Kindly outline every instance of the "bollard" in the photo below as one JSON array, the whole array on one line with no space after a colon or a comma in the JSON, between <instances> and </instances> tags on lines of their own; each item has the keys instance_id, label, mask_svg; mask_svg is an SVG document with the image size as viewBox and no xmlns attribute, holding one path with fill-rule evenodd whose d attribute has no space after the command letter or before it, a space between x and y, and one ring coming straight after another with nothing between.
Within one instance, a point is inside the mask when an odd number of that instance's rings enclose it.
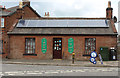
<instances>
[{"instance_id":1,"label":"bollard","mask_svg":"<svg viewBox=\"0 0 120 78\"><path fill-rule=\"evenodd\" d=\"M72 56L72 64L74 64L75 54L73 51Z\"/></svg>"}]
</instances>

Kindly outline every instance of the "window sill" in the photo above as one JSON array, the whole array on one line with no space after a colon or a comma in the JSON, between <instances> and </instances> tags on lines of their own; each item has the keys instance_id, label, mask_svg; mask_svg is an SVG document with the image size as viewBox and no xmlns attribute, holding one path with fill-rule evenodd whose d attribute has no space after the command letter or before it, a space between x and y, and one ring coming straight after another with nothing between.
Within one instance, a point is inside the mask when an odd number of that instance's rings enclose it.
<instances>
[{"instance_id":1,"label":"window sill","mask_svg":"<svg viewBox=\"0 0 120 78\"><path fill-rule=\"evenodd\" d=\"M25 56L37 56L37 54L22 54Z\"/></svg>"}]
</instances>

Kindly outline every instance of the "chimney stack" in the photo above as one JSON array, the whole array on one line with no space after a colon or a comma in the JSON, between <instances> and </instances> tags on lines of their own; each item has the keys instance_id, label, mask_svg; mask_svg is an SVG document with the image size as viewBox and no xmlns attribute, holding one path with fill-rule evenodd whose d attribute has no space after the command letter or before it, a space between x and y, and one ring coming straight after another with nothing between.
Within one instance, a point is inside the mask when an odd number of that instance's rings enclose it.
<instances>
[{"instance_id":1,"label":"chimney stack","mask_svg":"<svg viewBox=\"0 0 120 78\"><path fill-rule=\"evenodd\" d=\"M47 16L46 11L44 16Z\"/></svg>"},{"instance_id":2,"label":"chimney stack","mask_svg":"<svg viewBox=\"0 0 120 78\"><path fill-rule=\"evenodd\" d=\"M21 0L23 1L23 5L27 4L28 5L30 6L30 1L28 0Z\"/></svg>"},{"instance_id":3,"label":"chimney stack","mask_svg":"<svg viewBox=\"0 0 120 78\"><path fill-rule=\"evenodd\" d=\"M48 18L50 16L48 11L47 14Z\"/></svg>"},{"instance_id":4,"label":"chimney stack","mask_svg":"<svg viewBox=\"0 0 120 78\"><path fill-rule=\"evenodd\" d=\"M19 2L19 8L17 10L17 18L20 19L22 18L23 14L23 10L22 6L23 8L23 3L21 2Z\"/></svg>"},{"instance_id":5,"label":"chimney stack","mask_svg":"<svg viewBox=\"0 0 120 78\"><path fill-rule=\"evenodd\" d=\"M6 10L5 5L4 8L1 4L0 7L2 10Z\"/></svg>"},{"instance_id":6,"label":"chimney stack","mask_svg":"<svg viewBox=\"0 0 120 78\"><path fill-rule=\"evenodd\" d=\"M44 16L47 17L51 16L50 15L48 11L46 14L46 11Z\"/></svg>"},{"instance_id":7,"label":"chimney stack","mask_svg":"<svg viewBox=\"0 0 120 78\"><path fill-rule=\"evenodd\" d=\"M108 8L106 10L106 19L112 19L112 16L113 8L111 8L111 1L108 1Z\"/></svg>"}]
</instances>

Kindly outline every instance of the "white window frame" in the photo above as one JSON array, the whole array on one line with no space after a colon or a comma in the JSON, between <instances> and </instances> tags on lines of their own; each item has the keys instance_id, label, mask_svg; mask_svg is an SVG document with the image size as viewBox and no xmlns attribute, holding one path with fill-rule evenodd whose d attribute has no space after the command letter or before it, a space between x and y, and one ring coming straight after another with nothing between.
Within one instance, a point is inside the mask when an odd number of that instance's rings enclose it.
<instances>
[{"instance_id":1,"label":"white window frame","mask_svg":"<svg viewBox=\"0 0 120 78\"><path fill-rule=\"evenodd\" d=\"M85 53L86 55L90 55L90 54L92 51L96 50L96 38L85 38ZM88 49L89 47L90 49ZM89 40L90 39L90 40ZM92 39L92 40L91 40ZM88 41L89 40L89 41ZM89 44L89 45L88 45Z\"/></svg>"},{"instance_id":2,"label":"white window frame","mask_svg":"<svg viewBox=\"0 0 120 78\"><path fill-rule=\"evenodd\" d=\"M35 54L35 38L25 38L25 54Z\"/></svg>"},{"instance_id":3,"label":"white window frame","mask_svg":"<svg viewBox=\"0 0 120 78\"><path fill-rule=\"evenodd\" d=\"M1 18L1 27L5 27L4 26L5 19L3 18Z\"/></svg>"}]
</instances>

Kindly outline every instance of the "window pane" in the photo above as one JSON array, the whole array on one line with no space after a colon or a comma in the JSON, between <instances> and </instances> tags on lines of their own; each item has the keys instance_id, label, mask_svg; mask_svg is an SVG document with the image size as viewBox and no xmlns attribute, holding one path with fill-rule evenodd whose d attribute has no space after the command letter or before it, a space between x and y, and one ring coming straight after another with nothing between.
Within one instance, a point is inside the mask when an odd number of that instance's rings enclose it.
<instances>
[{"instance_id":1,"label":"window pane","mask_svg":"<svg viewBox=\"0 0 120 78\"><path fill-rule=\"evenodd\" d=\"M1 18L1 27L4 27L4 18Z\"/></svg>"},{"instance_id":2,"label":"window pane","mask_svg":"<svg viewBox=\"0 0 120 78\"><path fill-rule=\"evenodd\" d=\"M35 53L35 38L26 38L26 42L25 46L26 48L25 47L25 51L27 54L31 54Z\"/></svg>"},{"instance_id":3,"label":"window pane","mask_svg":"<svg viewBox=\"0 0 120 78\"><path fill-rule=\"evenodd\" d=\"M1 22L4 22L4 18L1 18Z\"/></svg>"},{"instance_id":4,"label":"window pane","mask_svg":"<svg viewBox=\"0 0 120 78\"><path fill-rule=\"evenodd\" d=\"M86 38L85 41L85 54L89 54L97 48L95 48L96 46L96 39L94 38Z\"/></svg>"}]
</instances>

